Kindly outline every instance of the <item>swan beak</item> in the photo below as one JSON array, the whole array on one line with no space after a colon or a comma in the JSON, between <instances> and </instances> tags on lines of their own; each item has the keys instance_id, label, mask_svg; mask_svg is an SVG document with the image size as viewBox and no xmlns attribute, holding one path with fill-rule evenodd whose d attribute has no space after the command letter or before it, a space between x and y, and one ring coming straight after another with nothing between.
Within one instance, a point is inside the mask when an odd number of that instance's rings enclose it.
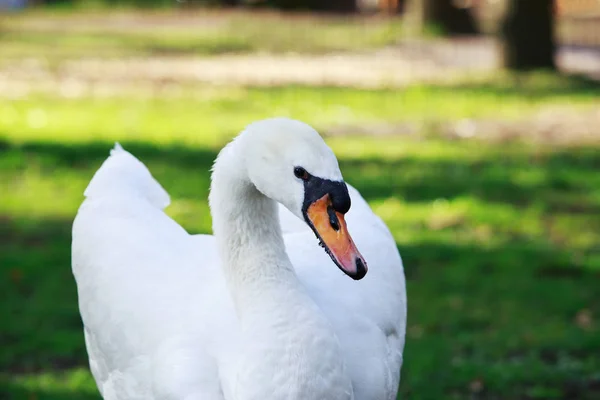
<instances>
[{"instance_id":1,"label":"swan beak","mask_svg":"<svg viewBox=\"0 0 600 400\"><path fill-rule=\"evenodd\" d=\"M364 259L356 247L347 229L346 223L343 214L334 210L329 194L327 194L311 204L306 211L306 216L315 233L320 241L320 244L330 256L334 262L342 271L355 280L360 280L367 274L367 265Z\"/></svg>"}]
</instances>

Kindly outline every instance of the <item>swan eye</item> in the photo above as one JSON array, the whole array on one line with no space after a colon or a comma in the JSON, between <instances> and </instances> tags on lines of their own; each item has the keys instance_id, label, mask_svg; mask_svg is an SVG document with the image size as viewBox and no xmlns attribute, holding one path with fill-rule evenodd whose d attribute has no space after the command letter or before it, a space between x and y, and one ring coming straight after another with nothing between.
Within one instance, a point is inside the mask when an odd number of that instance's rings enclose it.
<instances>
[{"instance_id":1,"label":"swan eye","mask_svg":"<svg viewBox=\"0 0 600 400\"><path fill-rule=\"evenodd\" d=\"M296 177L301 179L305 181L309 179L310 175L309 174L304 168L300 167L295 167L294 170L294 174Z\"/></svg>"}]
</instances>

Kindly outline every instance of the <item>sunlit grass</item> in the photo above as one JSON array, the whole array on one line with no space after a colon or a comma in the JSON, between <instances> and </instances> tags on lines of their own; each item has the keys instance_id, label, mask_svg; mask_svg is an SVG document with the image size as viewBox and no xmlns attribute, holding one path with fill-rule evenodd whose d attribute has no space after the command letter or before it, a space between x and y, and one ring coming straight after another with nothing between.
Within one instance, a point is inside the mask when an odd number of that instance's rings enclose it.
<instances>
[{"instance_id":1,"label":"sunlit grass","mask_svg":"<svg viewBox=\"0 0 600 400\"><path fill-rule=\"evenodd\" d=\"M152 12L104 12L40 14L34 12L17 15L2 21L0 35L0 56L5 60L31 57L47 59L56 64L68 59L84 57L107 58L126 56L171 55L206 55L228 53L268 52L273 53L318 53L370 49L395 43L403 35L399 19L385 18L355 18L275 15L268 13L221 13L212 11L193 11L182 13L172 11Z\"/></svg>"},{"instance_id":2,"label":"sunlit grass","mask_svg":"<svg viewBox=\"0 0 600 400\"><path fill-rule=\"evenodd\" d=\"M77 399L86 400L98 398L96 386L88 370L83 368L78 368L67 371L53 372L46 372L38 374L29 375L25 375L10 379L7 378L6 387L10 389L11 393L8 398L12 400L30 399L51 400L73 400ZM42 392L41 396L35 395Z\"/></svg>"},{"instance_id":3,"label":"sunlit grass","mask_svg":"<svg viewBox=\"0 0 600 400\"><path fill-rule=\"evenodd\" d=\"M488 79L476 84L457 83L445 86L415 85L395 90L362 90L346 88L279 87L271 88L195 86L178 85L168 88L150 86L136 90L125 90L112 96L95 95L93 90L74 97L35 92L23 98L0 98L0 136L12 141L43 140L81 143L97 140L135 140L219 147L224 140L237 132L250 121L273 116L286 116L307 120L327 134L329 129L343 128L349 133L360 126L363 131L377 135L381 125L408 123L417 134L440 129L440 124L465 119L520 120L550 107L558 107L569 110L590 110L597 105L598 87L579 80L540 74L518 82L509 77ZM348 141L345 146L353 146L350 151L362 154L366 151L359 140L355 145Z\"/></svg>"}]
</instances>

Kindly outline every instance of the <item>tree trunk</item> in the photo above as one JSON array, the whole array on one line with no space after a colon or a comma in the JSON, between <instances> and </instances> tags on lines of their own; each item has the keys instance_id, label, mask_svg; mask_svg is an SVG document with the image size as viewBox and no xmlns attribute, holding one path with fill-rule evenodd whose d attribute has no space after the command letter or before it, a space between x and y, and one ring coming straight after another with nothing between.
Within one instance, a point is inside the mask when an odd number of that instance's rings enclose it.
<instances>
[{"instance_id":1,"label":"tree trunk","mask_svg":"<svg viewBox=\"0 0 600 400\"><path fill-rule=\"evenodd\" d=\"M476 22L470 10L470 7L459 7L460 2L453 0L408 0L407 12L417 25L418 29L422 31L425 26L432 25L440 27L445 34L452 35L471 35L479 33Z\"/></svg>"},{"instance_id":2,"label":"tree trunk","mask_svg":"<svg viewBox=\"0 0 600 400\"><path fill-rule=\"evenodd\" d=\"M510 0L509 8L502 29L504 42L502 47L503 51L503 63L506 68L516 70L526 70L542 68L551 69L556 69L554 57L555 52L554 27L554 0Z\"/></svg>"}]
</instances>

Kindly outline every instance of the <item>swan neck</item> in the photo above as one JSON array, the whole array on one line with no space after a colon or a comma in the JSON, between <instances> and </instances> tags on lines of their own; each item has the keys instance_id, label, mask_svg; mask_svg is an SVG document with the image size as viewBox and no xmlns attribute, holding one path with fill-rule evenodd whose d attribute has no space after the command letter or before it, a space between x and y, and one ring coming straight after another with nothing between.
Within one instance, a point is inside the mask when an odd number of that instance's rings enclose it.
<instances>
[{"instance_id":1,"label":"swan neck","mask_svg":"<svg viewBox=\"0 0 600 400\"><path fill-rule=\"evenodd\" d=\"M237 309L241 312L242 304L248 306L250 298L256 298L258 294L264 293L269 286L282 286L284 282L289 282L297 279L292 265L286 252L280 226L277 203L260 192L250 180L246 171L243 154L236 150L235 142L223 150L218 158L213 171L211 190L209 199L213 222L213 230L223 264L223 270Z\"/></svg>"},{"instance_id":2,"label":"swan neck","mask_svg":"<svg viewBox=\"0 0 600 400\"><path fill-rule=\"evenodd\" d=\"M243 400L271 398L353 400L353 388L345 367L339 341L329 322L301 284L287 255L280 226L277 203L263 195L250 180L246 171L243 145L235 140L220 153L214 167L209 201L213 220L213 229L222 262L222 267L230 294L235 306L244 340L235 374L237 385L245 389L256 389L238 397ZM277 395L283 389L288 392L285 397Z\"/></svg>"}]
</instances>

